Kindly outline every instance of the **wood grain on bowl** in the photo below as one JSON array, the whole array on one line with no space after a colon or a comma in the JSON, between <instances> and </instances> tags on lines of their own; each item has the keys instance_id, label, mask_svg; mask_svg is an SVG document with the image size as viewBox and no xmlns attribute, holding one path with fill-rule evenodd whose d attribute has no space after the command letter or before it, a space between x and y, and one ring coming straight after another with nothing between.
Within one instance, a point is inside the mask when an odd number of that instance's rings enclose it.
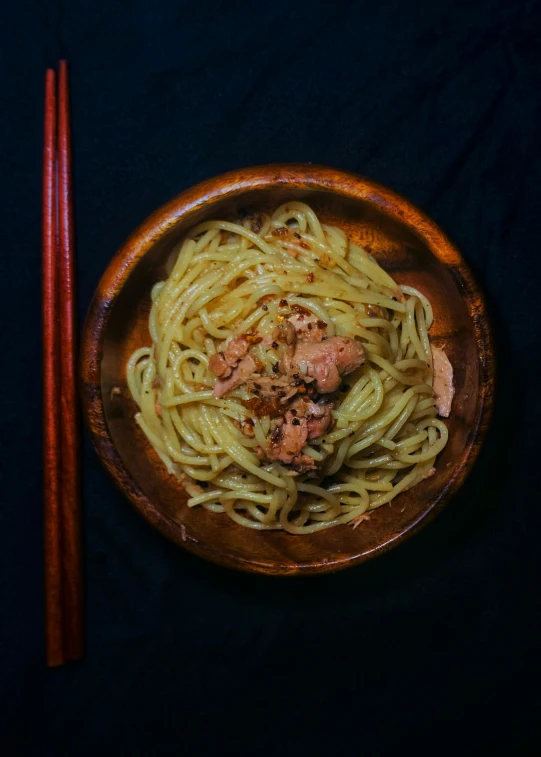
<instances>
[{"instance_id":1,"label":"wood grain on bowl","mask_svg":"<svg viewBox=\"0 0 541 757\"><path fill-rule=\"evenodd\" d=\"M131 235L107 268L89 309L83 336L81 374L84 407L96 450L119 487L143 516L169 538L189 550L216 563L249 571L280 575L329 572L359 563L400 543L425 524L447 503L474 465L492 410L495 360L491 330L482 293L457 249L426 215L392 191L357 175L319 166L287 164L241 169L192 187L153 214ZM278 531L260 532L238 526L226 516L186 507L186 496L179 482L169 474L134 421L135 407L126 384L125 365L135 348L150 344L148 324L151 286L167 276L166 267L172 248L193 225L205 219L232 218L245 208L270 208L288 200L306 200L324 221L341 227L351 240L366 247L399 283L416 287L430 299L436 316L430 334L432 341L446 350L455 370L456 394L448 424L449 442L437 461L436 474L369 515L370 519L355 530L345 525L306 536L294 536Z\"/></svg>"}]
</instances>

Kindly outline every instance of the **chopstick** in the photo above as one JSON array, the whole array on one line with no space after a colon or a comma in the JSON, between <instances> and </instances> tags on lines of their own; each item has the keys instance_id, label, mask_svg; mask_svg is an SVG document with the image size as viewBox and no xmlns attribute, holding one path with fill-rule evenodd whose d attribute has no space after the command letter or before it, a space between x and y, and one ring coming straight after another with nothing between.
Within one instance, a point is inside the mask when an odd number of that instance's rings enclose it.
<instances>
[{"instance_id":1,"label":"chopstick","mask_svg":"<svg viewBox=\"0 0 541 757\"><path fill-rule=\"evenodd\" d=\"M52 68L46 72L45 103L45 135L43 179L43 294L44 438L44 539L46 662L53 667L82 657L84 647L81 530L79 436L76 364L75 270L71 173L71 144L67 64L62 60L59 65L58 80Z\"/></svg>"},{"instance_id":2,"label":"chopstick","mask_svg":"<svg viewBox=\"0 0 541 757\"><path fill-rule=\"evenodd\" d=\"M64 645L67 658L74 661L83 655L82 561L81 556L80 462L76 358L75 270L71 170L71 142L67 61L61 61L59 67L58 92L58 190L60 261L60 331L61 359L60 364L61 386L60 408L61 412L61 458L62 546L64 562L64 602L65 608Z\"/></svg>"},{"instance_id":3,"label":"chopstick","mask_svg":"<svg viewBox=\"0 0 541 757\"><path fill-rule=\"evenodd\" d=\"M44 512L45 607L46 656L48 665L59 665L64 661L63 644L63 627L62 570L60 515L60 460L58 453L60 446L60 421L58 411L60 392L60 377L57 371L59 348L59 334L56 321L58 293L58 272L56 262L57 237L56 230L56 79L54 70L48 70L46 74L45 97L45 123L43 173L42 283L43 359L43 397L44 411L43 420Z\"/></svg>"}]
</instances>

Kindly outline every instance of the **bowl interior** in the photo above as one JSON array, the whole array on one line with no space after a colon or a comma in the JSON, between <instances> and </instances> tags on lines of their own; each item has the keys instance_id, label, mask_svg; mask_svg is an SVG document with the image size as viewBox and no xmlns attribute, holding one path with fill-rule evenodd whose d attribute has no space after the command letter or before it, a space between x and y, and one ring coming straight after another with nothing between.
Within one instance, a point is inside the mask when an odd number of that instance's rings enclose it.
<instances>
[{"instance_id":1,"label":"bowl interior","mask_svg":"<svg viewBox=\"0 0 541 757\"><path fill-rule=\"evenodd\" d=\"M137 244L149 247L133 265L119 290L106 304L106 316L102 318L99 336L102 348L98 388L103 406L102 438L109 437L108 454L98 440L98 450L135 505L165 535L193 551L222 564L259 572L286 573L329 571L362 560L408 534L442 502L463 474L479 428L480 382L480 358L472 304L466 296L460 266L432 254L430 236L367 195L363 199L336 192L333 188L300 186L291 184L245 188L241 193L209 197L205 203L183 208L151 244L137 240ZM449 424L450 440L437 462L436 474L373 513L369 521L356 528L341 526L300 538L276 531L260 532L235 525L226 515L212 514L201 508L190 509L185 506L186 496L179 482L169 475L133 419L136 409L126 385L125 368L129 356L139 346L150 344L148 321L151 286L166 276L166 263L173 247L190 227L204 219L232 217L245 208L269 208L289 200L301 200L310 204L325 222L341 227L350 239L366 247L397 282L417 287L432 302L435 318L430 334L433 343L444 346L454 368L456 392Z\"/></svg>"}]
</instances>

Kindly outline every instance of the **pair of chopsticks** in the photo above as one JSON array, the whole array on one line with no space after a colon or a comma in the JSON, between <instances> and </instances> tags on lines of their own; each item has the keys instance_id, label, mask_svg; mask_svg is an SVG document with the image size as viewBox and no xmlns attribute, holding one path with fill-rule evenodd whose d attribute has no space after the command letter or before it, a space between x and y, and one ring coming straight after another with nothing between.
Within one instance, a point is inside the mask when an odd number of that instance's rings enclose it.
<instances>
[{"instance_id":1,"label":"pair of chopsticks","mask_svg":"<svg viewBox=\"0 0 541 757\"><path fill-rule=\"evenodd\" d=\"M54 666L82 657L84 644L81 536L79 436L76 370L75 262L74 257L73 210L71 173L71 144L67 64L61 60L57 74L51 68L46 71L43 177L42 280L43 309L44 499L45 619L47 665Z\"/></svg>"}]
</instances>

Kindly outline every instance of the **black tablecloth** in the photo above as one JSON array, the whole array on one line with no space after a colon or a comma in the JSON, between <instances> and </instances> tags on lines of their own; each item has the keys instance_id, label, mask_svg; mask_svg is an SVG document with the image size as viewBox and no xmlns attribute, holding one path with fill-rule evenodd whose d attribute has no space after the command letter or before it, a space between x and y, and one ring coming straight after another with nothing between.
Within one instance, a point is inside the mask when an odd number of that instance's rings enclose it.
<instances>
[{"instance_id":1,"label":"black tablecloth","mask_svg":"<svg viewBox=\"0 0 541 757\"><path fill-rule=\"evenodd\" d=\"M528 754L539 745L539 459L539 300L541 75L539 50L541 3L534 1L347 2L89 1L40 2L3 3L0 36L2 215L2 428L0 535L2 740L9 755L167 755L392 754L415 749L419 754ZM424 208L458 244L488 295L498 339L499 385L494 422L476 471L446 511L415 539L381 559L335 576L283 581L246 576L212 566L176 548L151 529L117 493L85 438L84 478L87 603L87 653L83 662L52 671L44 667L42 565L40 314L40 198L44 67L65 55L71 66L80 319L104 270L126 235L159 205L196 182L232 168L278 161L311 161L360 172L392 187Z\"/></svg>"}]
</instances>

